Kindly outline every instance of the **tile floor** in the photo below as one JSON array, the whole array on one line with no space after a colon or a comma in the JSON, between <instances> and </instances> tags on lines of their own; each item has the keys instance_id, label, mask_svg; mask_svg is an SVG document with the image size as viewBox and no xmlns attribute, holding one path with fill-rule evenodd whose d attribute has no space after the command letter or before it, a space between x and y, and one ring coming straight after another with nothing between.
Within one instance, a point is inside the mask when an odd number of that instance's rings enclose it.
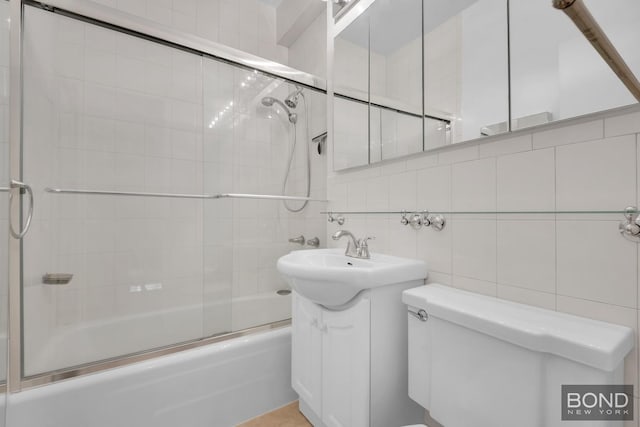
<instances>
[{"instance_id":1,"label":"tile floor","mask_svg":"<svg viewBox=\"0 0 640 427\"><path fill-rule=\"evenodd\" d=\"M298 411L298 402L296 401L285 406L250 420L239 425L236 427L313 427L302 414Z\"/></svg>"}]
</instances>

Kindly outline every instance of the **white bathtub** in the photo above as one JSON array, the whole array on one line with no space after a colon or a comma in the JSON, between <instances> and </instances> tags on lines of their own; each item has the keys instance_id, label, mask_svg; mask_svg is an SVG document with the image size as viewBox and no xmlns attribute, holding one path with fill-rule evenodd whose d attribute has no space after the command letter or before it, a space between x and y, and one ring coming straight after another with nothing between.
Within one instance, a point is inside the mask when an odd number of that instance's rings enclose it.
<instances>
[{"instance_id":1,"label":"white bathtub","mask_svg":"<svg viewBox=\"0 0 640 427\"><path fill-rule=\"evenodd\" d=\"M115 369L64 381L14 394L9 396L7 425L15 427L225 427L234 425L295 400L296 396L290 385L291 344L290 327L257 333Z\"/></svg>"},{"instance_id":2,"label":"white bathtub","mask_svg":"<svg viewBox=\"0 0 640 427\"><path fill-rule=\"evenodd\" d=\"M216 304L186 306L168 310L148 312L89 322L78 323L56 328L46 338L27 333L25 344L25 370L27 377L53 371L175 344L231 331L237 331L290 318L291 302L291 295L281 296L272 291L222 301ZM0 375L5 366L0 364ZM6 352L0 352L0 361L3 356ZM0 340L0 351L4 342ZM26 329L30 331L36 328Z\"/></svg>"}]
</instances>

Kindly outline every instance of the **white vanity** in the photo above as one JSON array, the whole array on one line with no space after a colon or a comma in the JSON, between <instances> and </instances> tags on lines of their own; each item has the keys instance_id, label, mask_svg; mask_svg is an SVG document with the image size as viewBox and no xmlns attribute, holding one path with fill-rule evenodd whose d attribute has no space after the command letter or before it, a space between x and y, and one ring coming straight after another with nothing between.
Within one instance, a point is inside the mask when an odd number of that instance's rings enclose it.
<instances>
[{"instance_id":1,"label":"white vanity","mask_svg":"<svg viewBox=\"0 0 640 427\"><path fill-rule=\"evenodd\" d=\"M292 384L300 399L300 410L317 427L392 427L421 422L424 418L424 410L408 397L407 372L407 330L406 309L401 300L402 291L422 285L427 274L426 265L420 261L376 254L371 254L370 260L344 256L342 249L322 249L292 252L278 260L278 268L293 288L292 333Z\"/></svg>"}]
</instances>

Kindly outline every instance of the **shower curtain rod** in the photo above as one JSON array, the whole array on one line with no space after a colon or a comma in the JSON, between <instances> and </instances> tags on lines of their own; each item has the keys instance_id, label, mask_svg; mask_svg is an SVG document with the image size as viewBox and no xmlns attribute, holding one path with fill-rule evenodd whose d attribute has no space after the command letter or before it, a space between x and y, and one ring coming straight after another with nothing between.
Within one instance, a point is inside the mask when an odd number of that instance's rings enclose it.
<instances>
[{"instance_id":1,"label":"shower curtain rod","mask_svg":"<svg viewBox=\"0 0 640 427\"><path fill-rule=\"evenodd\" d=\"M553 0L553 6L557 9L563 10L588 40L635 98L640 102L640 83L634 74L592 15L582 0Z\"/></svg>"},{"instance_id":2,"label":"shower curtain rod","mask_svg":"<svg viewBox=\"0 0 640 427\"><path fill-rule=\"evenodd\" d=\"M169 198L198 199L204 199L206 200L227 198L246 199L286 200L299 201L327 202L327 200L321 199L316 199L308 197L295 196L275 195L236 193L200 194L164 193L142 192L109 191L97 190L65 189L46 187L45 191L49 193L60 194L74 194L97 195L126 196Z\"/></svg>"}]
</instances>

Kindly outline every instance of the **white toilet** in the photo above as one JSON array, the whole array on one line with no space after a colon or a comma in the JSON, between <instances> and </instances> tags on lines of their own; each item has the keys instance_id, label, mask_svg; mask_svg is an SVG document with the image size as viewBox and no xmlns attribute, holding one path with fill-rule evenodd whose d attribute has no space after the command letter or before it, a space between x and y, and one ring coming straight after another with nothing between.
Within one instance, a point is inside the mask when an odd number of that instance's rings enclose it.
<instances>
[{"instance_id":1,"label":"white toilet","mask_svg":"<svg viewBox=\"0 0 640 427\"><path fill-rule=\"evenodd\" d=\"M561 385L588 384L623 384L623 361L634 345L633 331L629 328L475 294L440 285L429 285L404 291L402 297L409 310L408 346L409 396L429 411L431 417L446 427L499 427L503 426L536 427L566 426L572 422L561 421ZM593 426L621 425L619 421L590 421L577 424Z\"/></svg>"}]
</instances>

